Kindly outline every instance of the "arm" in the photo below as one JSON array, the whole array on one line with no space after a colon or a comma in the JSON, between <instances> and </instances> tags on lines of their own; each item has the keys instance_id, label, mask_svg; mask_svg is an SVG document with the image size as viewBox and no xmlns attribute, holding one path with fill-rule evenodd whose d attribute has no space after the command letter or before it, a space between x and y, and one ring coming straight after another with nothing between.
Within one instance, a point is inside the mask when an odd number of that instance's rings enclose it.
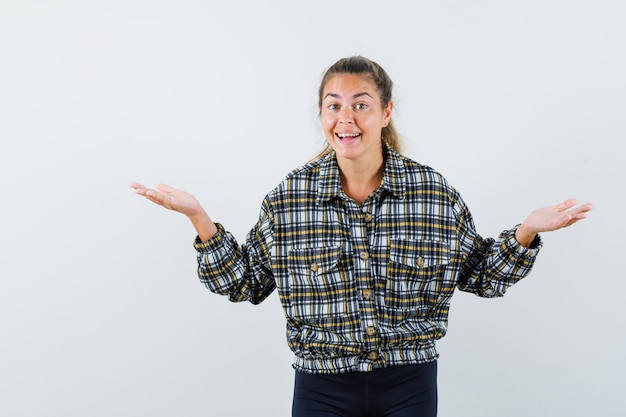
<instances>
[{"instance_id":1,"label":"arm","mask_svg":"<svg viewBox=\"0 0 626 417\"><path fill-rule=\"evenodd\" d=\"M213 222L194 196L186 192L161 184L154 189L150 189L133 181L130 185L136 193L163 207L187 215L198 234L193 246L197 249L198 273L200 280L208 289L217 294L228 296L231 301L249 301L256 304L264 300L276 287L271 270L270 251L272 236L272 222L264 203L261 219L248 235L246 245L238 245L236 239L220 225Z\"/></svg>"},{"instance_id":2,"label":"arm","mask_svg":"<svg viewBox=\"0 0 626 417\"><path fill-rule=\"evenodd\" d=\"M569 226L586 217L587 213L593 209L593 205L587 204L578 208L572 209L576 202L574 198L554 206L550 206L533 211L522 224L512 229L502 232L497 239L483 239L476 233L470 213L462 200L458 198L455 205L455 210L459 235L460 246L464 259L461 266L461 272L458 283L459 289L486 297L502 296L508 288L529 274L531 270L541 245L541 241L537 235L541 232L552 231Z\"/></svg>"},{"instance_id":3,"label":"arm","mask_svg":"<svg viewBox=\"0 0 626 417\"><path fill-rule=\"evenodd\" d=\"M273 241L273 221L266 199L263 204L258 222L248 234L244 245L239 245L234 237L219 224L217 225L218 231L209 241L201 242L197 239L194 245L197 251L198 273L201 282L211 291L218 294L228 296L229 300L234 302L249 301L254 304L260 303L275 290L276 284L272 270L271 256Z\"/></svg>"}]
</instances>

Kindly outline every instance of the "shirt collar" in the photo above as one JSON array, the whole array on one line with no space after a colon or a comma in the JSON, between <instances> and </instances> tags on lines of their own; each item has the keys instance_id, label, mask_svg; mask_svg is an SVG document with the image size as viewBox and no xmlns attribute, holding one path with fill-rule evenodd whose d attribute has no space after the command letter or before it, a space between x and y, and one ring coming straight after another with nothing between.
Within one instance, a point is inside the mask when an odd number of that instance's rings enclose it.
<instances>
[{"instance_id":1,"label":"shirt collar","mask_svg":"<svg viewBox=\"0 0 626 417\"><path fill-rule=\"evenodd\" d=\"M403 198L405 193L405 173L404 158L391 148L384 144L383 151L385 154L385 165L381 187L383 191L385 191L398 198ZM334 150L323 157L320 167L320 179L318 185L318 190L317 203L320 204L339 196L342 190L338 164Z\"/></svg>"}]
</instances>

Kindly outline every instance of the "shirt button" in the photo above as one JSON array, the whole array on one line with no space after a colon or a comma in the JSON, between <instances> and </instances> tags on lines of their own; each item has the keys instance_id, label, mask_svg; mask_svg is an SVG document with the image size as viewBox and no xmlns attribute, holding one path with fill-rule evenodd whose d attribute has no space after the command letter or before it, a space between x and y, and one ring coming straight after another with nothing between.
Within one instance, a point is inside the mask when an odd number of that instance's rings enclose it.
<instances>
[{"instance_id":1,"label":"shirt button","mask_svg":"<svg viewBox=\"0 0 626 417\"><path fill-rule=\"evenodd\" d=\"M372 351L367 354L367 359L374 361L378 359L378 353L374 351Z\"/></svg>"},{"instance_id":2,"label":"shirt button","mask_svg":"<svg viewBox=\"0 0 626 417\"><path fill-rule=\"evenodd\" d=\"M365 213L364 218L365 221L369 223L370 222L371 222L373 217L371 213Z\"/></svg>"},{"instance_id":3,"label":"shirt button","mask_svg":"<svg viewBox=\"0 0 626 417\"><path fill-rule=\"evenodd\" d=\"M373 326L368 326L366 330L366 334L369 336L371 336L375 335L377 331L375 327Z\"/></svg>"},{"instance_id":4,"label":"shirt button","mask_svg":"<svg viewBox=\"0 0 626 417\"><path fill-rule=\"evenodd\" d=\"M423 257L422 256L418 256L415 262L418 267L423 267L425 262Z\"/></svg>"},{"instance_id":5,"label":"shirt button","mask_svg":"<svg viewBox=\"0 0 626 417\"><path fill-rule=\"evenodd\" d=\"M360 258L366 261L369 259L369 253L367 252L361 252L359 256L360 256Z\"/></svg>"},{"instance_id":6,"label":"shirt button","mask_svg":"<svg viewBox=\"0 0 626 417\"><path fill-rule=\"evenodd\" d=\"M310 266L311 271L316 272L317 272L319 268L317 263L312 263Z\"/></svg>"},{"instance_id":7,"label":"shirt button","mask_svg":"<svg viewBox=\"0 0 626 417\"><path fill-rule=\"evenodd\" d=\"M362 292L362 296L364 300L371 300L372 295L371 290L363 290Z\"/></svg>"}]
</instances>

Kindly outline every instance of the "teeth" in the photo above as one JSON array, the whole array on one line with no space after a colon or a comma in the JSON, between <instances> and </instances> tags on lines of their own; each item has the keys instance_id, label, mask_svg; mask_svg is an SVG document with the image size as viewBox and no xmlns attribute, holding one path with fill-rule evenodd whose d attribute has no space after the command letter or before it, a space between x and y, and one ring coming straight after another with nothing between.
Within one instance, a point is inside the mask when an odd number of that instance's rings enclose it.
<instances>
[{"instance_id":1,"label":"teeth","mask_svg":"<svg viewBox=\"0 0 626 417\"><path fill-rule=\"evenodd\" d=\"M356 137L360 135L359 133L339 133L338 136L339 138L350 137Z\"/></svg>"}]
</instances>

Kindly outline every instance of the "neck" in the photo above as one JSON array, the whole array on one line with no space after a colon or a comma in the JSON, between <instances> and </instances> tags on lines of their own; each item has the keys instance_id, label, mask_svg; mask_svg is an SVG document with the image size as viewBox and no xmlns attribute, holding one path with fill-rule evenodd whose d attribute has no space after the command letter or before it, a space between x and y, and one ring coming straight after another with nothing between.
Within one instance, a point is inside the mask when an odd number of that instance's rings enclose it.
<instances>
[{"instance_id":1,"label":"neck","mask_svg":"<svg viewBox=\"0 0 626 417\"><path fill-rule=\"evenodd\" d=\"M349 197L361 204L363 204L369 195L379 187L383 178L384 164L384 159L382 153L374 160L362 161L362 162L346 159L338 159L341 181L344 193Z\"/></svg>"}]
</instances>

